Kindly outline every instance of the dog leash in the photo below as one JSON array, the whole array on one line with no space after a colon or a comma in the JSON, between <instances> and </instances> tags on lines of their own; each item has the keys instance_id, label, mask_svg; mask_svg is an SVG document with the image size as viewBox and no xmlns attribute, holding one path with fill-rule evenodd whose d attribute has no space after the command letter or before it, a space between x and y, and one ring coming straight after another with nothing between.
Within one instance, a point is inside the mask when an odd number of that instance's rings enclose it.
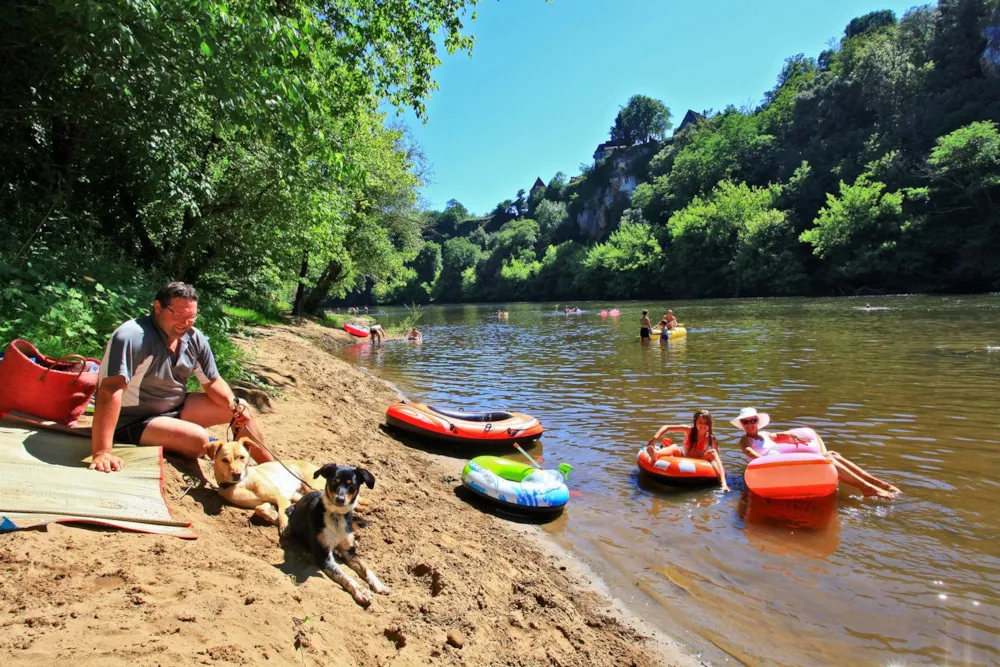
<instances>
[{"instance_id":1,"label":"dog leash","mask_svg":"<svg viewBox=\"0 0 1000 667\"><path fill-rule=\"evenodd\" d=\"M260 437L249 428L249 421L244 426L247 432L247 436L259 447L269 455L273 460L277 462L294 478L300 482L300 488L303 492L308 493L315 489L305 480L286 466L283 461L276 457L262 441ZM238 418L245 415L249 405L244 401L242 403L240 398L235 399L236 405L232 418L229 424L228 430L232 441L236 441L236 433L234 426Z\"/></svg>"}]
</instances>

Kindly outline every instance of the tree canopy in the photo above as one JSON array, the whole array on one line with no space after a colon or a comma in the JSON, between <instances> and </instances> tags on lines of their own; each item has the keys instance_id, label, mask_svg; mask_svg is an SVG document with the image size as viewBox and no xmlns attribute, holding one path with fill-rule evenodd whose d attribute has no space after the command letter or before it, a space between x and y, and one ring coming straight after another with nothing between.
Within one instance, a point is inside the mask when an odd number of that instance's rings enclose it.
<instances>
[{"instance_id":1,"label":"tree canopy","mask_svg":"<svg viewBox=\"0 0 1000 667\"><path fill-rule=\"evenodd\" d=\"M620 110L610 131L611 141L618 145L630 146L639 143L644 143L653 139L661 139L665 137L666 133L672 126L670 122L671 112L663 102L644 95L633 95Z\"/></svg>"}]
</instances>

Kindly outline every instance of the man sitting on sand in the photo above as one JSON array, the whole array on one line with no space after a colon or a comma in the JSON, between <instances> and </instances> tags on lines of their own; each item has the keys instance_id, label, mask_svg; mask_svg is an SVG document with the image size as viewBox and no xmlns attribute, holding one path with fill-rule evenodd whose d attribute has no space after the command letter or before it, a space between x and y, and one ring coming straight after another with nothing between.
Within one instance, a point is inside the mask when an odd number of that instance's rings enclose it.
<instances>
[{"instance_id":1,"label":"man sitting on sand","mask_svg":"<svg viewBox=\"0 0 1000 667\"><path fill-rule=\"evenodd\" d=\"M247 402L235 397L229 385L220 377L207 337L193 326L198 317L198 294L194 287L182 282L172 282L162 287L155 297L152 312L123 324L113 332L101 362L92 433L92 470L111 472L123 469L123 460L112 453L112 443L161 446L167 451L190 457L203 456L210 439L205 427L233 422L236 438L247 435L263 444L253 411ZM250 454L258 462L273 460L267 450L255 444L250 446ZM198 377L204 392L186 392L187 381L192 374Z\"/></svg>"}]
</instances>

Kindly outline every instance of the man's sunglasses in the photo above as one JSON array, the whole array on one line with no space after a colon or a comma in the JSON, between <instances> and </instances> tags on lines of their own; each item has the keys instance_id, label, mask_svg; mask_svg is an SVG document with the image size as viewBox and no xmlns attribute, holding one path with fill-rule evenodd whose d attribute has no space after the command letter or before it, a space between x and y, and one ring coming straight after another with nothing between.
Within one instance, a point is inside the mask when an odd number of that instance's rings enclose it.
<instances>
[{"instance_id":1,"label":"man's sunglasses","mask_svg":"<svg viewBox=\"0 0 1000 667\"><path fill-rule=\"evenodd\" d=\"M186 317L180 316L169 306L164 306L162 307L171 312L172 320L184 323L194 324L198 318L198 314L191 317Z\"/></svg>"}]
</instances>

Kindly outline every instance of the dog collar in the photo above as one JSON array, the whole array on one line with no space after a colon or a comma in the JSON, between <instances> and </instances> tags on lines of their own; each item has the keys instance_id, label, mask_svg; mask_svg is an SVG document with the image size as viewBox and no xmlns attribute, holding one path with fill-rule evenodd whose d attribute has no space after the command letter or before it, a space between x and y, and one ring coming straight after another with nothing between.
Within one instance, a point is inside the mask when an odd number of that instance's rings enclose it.
<instances>
[{"instance_id":1,"label":"dog collar","mask_svg":"<svg viewBox=\"0 0 1000 667\"><path fill-rule=\"evenodd\" d=\"M218 484L219 488L224 490L233 487L237 485L239 483L233 482L226 482L224 483L220 483Z\"/></svg>"}]
</instances>

